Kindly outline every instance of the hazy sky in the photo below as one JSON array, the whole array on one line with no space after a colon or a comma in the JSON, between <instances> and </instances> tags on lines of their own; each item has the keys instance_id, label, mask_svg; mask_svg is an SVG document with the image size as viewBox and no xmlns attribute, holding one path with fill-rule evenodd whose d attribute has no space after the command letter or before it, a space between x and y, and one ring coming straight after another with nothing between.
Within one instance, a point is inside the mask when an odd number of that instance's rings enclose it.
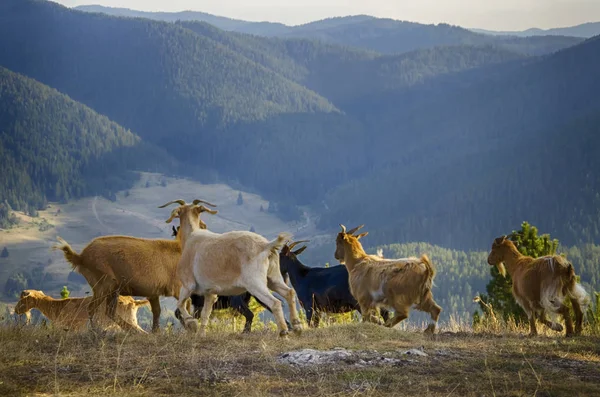
<instances>
[{"instance_id":1,"label":"hazy sky","mask_svg":"<svg viewBox=\"0 0 600 397\"><path fill-rule=\"evenodd\" d=\"M466 27L499 30L521 30L532 27L546 28L568 26L589 22L600 21L600 0L55 0L60 3L69 6L88 4L98 4L114 7L121 7L149 11L171 11L193 10L240 19L255 21L276 21L288 24L299 24L328 17L362 14L426 23L434 23L445 22Z\"/></svg>"}]
</instances>

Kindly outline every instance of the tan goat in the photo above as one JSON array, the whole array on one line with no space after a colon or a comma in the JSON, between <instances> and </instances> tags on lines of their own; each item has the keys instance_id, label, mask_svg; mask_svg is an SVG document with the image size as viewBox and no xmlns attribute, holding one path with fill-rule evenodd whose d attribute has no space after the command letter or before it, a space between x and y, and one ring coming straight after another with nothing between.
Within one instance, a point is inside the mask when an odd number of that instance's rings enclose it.
<instances>
[{"instance_id":1,"label":"tan goat","mask_svg":"<svg viewBox=\"0 0 600 397\"><path fill-rule=\"evenodd\" d=\"M88 308L94 297L57 299L52 298L37 290L24 290L21 294L20 299L15 307L15 314L29 314L31 309L38 309L56 326L72 330L84 329L89 318L88 313ZM137 322L137 311L140 307L149 304L148 300L136 300L131 297L121 296L119 299L116 311L117 316L130 323L135 327L142 331ZM102 314L98 319L100 324L104 328L110 328L115 326L114 322Z\"/></svg>"},{"instance_id":2,"label":"tan goat","mask_svg":"<svg viewBox=\"0 0 600 397\"><path fill-rule=\"evenodd\" d=\"M369 233L353 234L365 225L361 225L347 232L344 225L340 225L342 229L336 239L336 245L335 258L347 267L349 274L349 283L351 292L358 302L361 310L363 321L379 322L379 317L375 316L377 307L392 308L396 314L384 324L391 328L408 317L411 308L414 304L418 310L430 313L432 320L425 332L434 333L441 309L434 300L431 290L436 271L425 254L420 258L384 259L377 255L368 255L358 240Z\"/></svg>"},{"instance_id":3,"label":"tan goat","mask_svg":"<svg viewBox=\"0 0 600 397\"><path fill-rule=\"evenodd\" d=\"M270 289L280 294L288 302L290 313L290 321L295 331L301 331L301 324L297 312L295 291L286 285L280 272L279 259L279 250L290 236L283 232L272 242L255 233L246 231L236 231L220 234L198 228L198 218L200 213L207 210L197 204L201 201L195 200L191 205L182 200L174 200L160 207L160 209L176 202L180 206L172 211L167 223L176 218L180 218L180 230L183 252L177 268L177 273L182 285L179 295L178 306L187 329L196 331L197 323L185 308L184 303L193 293L205 296L204 305L201 312L200 333L205 335L209 318L218 295L225 296L238 295L248 291L268 307L275 316L280 335L284 335L288 333L281 302L271 294Z\"/></svg>"},{"instance_id":4,"label":"tan goat","mask_svg":"<svg viewBox=\"0 0 600 397\"><path fill-rule=\"evenodd\" d=\"M537 336L536 318L551 329L559 332L563 330L562 325L551 321L546 317L547 312L560 314L564 318L567 336L580 334L582 330L583 314L585 307L589 302L589 296L583 288L577 281L573 266L564 257L557 255L546 256L535 259L529 256L522 255L512 241L503 236L494 240L488 259L488 265L497 266L500 273L505 277L507 270L513 281L512 291L516 301L524 310L529 318L530 326L530 336ZM575 313L576 323L574 332L569 310L564 301L568 295Z\"/></svg>"},{"instance_id":5,"label":"tan goat","mask_svg":"<svg viewBox=\"0 0 600 397\"><path fill-rule=\"evenodd\" d=\"M122 329L137 329L133 325L115 315L116 300L119 295L148 297L153 315L152 331L159 331L159 321L161 311L159 297L174 297L178 300L181 284L176 274L177 264L181 255L181 241L178 233L177 240L135 238L127 236L104 236L93 239L78 255L67 242L59 238L59 244L52 248L63 251L66 259L76 271L83 275L93 289L94 301L89 307L89 316L93 317L100 304L106 301L106 312L108 317L113 319ZM206 229L206 225L197 217L197 228ZM202 212L217 213L202 206Z\"/></svg>"}]
</instances>

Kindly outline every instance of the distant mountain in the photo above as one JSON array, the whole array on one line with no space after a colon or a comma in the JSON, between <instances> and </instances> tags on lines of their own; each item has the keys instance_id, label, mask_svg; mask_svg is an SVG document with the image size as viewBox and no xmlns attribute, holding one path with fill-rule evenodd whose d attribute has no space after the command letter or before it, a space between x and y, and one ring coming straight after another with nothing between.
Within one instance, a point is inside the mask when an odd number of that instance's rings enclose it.
<instances>
[{"instance_id":1,"label":"distant mountain","mask_svg":"<svg viewBox=\"0 0 600 397\"><path fill-rule=\"evenodd\" d=\"M154 169L168 170L170 159L166 154L141 142L139 137L92 110L45 85L0 67L0 167L2 175L0 186L0 204L7 203L14 209L32 212L44 205L47 200L59 201L91 194L103 194L109 197L117 191L128 187L135 177L127 171L143 164L152 165L156 161L162 164ZM144 159L150 156L154 159L151 163ZM5 219L0 219L1 226Z\"/></svg>"},{"instance_id":2,"label":"distant mountain","mask_svg":"<svg viewBox=\"0 0 600 397\"><path fill-rule=\"evenodd\" d=\"M521 38L482 35L460 27L441 23L436 25L426 25L417 23L377 18L350 20L343 24L344 18L334 18L338 23L332 24L327 20L304 25L298 26L283 34L282 37L299 37L317 39L327 42L367 49L387 54L394 54L438 46L477 45L495 45L513 51L529 55L540 55L556 51L574 45L582 39L567 37L548 37L543 39Z\"/></svg>"},{"instance_id":3,"label":"distant mountain","mask_svg":"<svg viewBox=\"0 0 600 397\"><path fill-rule=\"evenodd\" d=\"M600 22L591 22L569 27L546 29L533 28L522 31L495 31L480 29L471 29L472 31L491 35L509 35L522 37L535 36L567 36L585 38L590 38L597 35L600 35Z\"/></svg>"},{"instance_id":4,"label":"distant mountain","mask_svg":"<svg viewBox=\"0 0 600 397\"><path fill-rule=\"evenodd\" d=\"M315 39L329 43L360 48L387 54L395 54L439 46L474 45L478 46L495 45L511 51L529 55L539 55L553 52L578 43L582 39L571 37L522 38L513 37L507 38L484 35L456 26L446 24L428 25L410 22L378 18L364 15L330 18L296 26L288 26L277 23L240 21L199 12L186 11L177 13L158 13L135 11L126 9L97 6L80 6L75 9L90 12L101 12L110 15L147 18L172 22L177 20L206 22L224 30L270 37L299 38Z\"/></svg>"},{"instance_id":5,"label":"distant mountain","mask_svg":"<svg viewBox=\"0 0 600 397\"><path fill-rule=\"evenodd\" d=\"M74 9L86 12L97 13L103 13L108 15L133 18L144 18L153 20L170 22L183 21L202 21L224 30L258 34L261 35L277 35L283 33L290 28L282 23L262 22L252 22L223 17L196 11L166 12L151 12L139 11L126 8L107 7L99 5L83 5L74 7Z\"/></svg>"}]
</instances>

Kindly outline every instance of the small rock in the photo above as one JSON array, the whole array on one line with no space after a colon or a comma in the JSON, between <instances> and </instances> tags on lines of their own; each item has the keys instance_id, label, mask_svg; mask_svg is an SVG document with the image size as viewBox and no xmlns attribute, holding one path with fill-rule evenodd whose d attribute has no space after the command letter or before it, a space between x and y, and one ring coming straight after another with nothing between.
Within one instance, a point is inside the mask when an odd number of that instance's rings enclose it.
<instances>
[{"instance_id":1,"label":"small rock","mask_svg":"<svg viewBox=\"0 0 600 397\"><path fill-rule=\"evenodd\" d=\"M404 352L401 354L408 355L422 356L425 357L429 355L427 354L421 350L417 349L410 349Z\"/></svg>"}]
</instances>

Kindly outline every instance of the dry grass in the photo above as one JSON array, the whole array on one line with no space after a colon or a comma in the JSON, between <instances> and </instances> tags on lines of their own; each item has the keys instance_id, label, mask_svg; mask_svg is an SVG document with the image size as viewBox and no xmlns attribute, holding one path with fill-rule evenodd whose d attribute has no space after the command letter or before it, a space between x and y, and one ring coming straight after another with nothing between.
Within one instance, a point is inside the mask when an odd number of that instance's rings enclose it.
<instances>
[{"instance_id":1,"label":"dry grass","mask_svg":"<svg viewBox=\"0 0 600 397\"><path fill-rule=\"evenodd\" d=\"M268 329L248 335L213 329L205 339L178 330L154 335L128 335L124 333L97 335L91 332L73 333L36 327L0 327L0 395L149 395L193 395L226 396L299 395L332 396L339 395L498 396L502 395L523 396L600 395L600 338L590 335L569 339L554 335L528 338L515 333L499 334L443 331L438 335L429 338L419 332L386 329L375 325L352 323L305 331L302 335L280 340ZM335 347L357 350L376 350L380 354L401 359L400 363L392 366L359 366L344 362L329 366L296 367L278 363L277 356L284 352L308 348L327 350ZM402 356L399 351L422 347L427 357Z\"/></svg>"}]
</instances>

